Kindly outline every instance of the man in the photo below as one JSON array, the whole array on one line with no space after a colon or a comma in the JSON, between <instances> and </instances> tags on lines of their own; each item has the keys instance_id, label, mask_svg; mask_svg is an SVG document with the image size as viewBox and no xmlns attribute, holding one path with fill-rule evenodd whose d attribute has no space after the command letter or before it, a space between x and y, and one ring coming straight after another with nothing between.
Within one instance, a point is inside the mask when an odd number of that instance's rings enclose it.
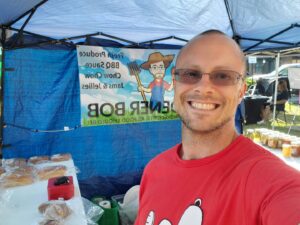
<instances>
[{"instance_id":1,"label":"man","mask_svg":"<svg viewBox=\"0 0 300 225\"><path fill-rule=\"evenodd\" d=\"M158 156L149 163L145 169L141 184L139 210L135 225L260 225L300 225L300 173L287 165L278 158L246 138L236 132L234 122L235 110L242 99L246 89L243 74L245 74L245 62L243 54L237 44L231 39L220 32L212 30L197 36L190 41L179 53L176 64L174 87L174 102L175 108L182 121L182 143L177 145Z\"/></svg>"},{"instance_id":2,"label":"man","mask_svg":"<svg viewBox=\"0 0 300 225\"><path fill-rule=\"evenodd\" d=\"M262 119L262 120L256 123L260 125L269 122L270 117L272 112L273 112L274 106L275 104L276 106L276 118L279 111L285 111L285 103L288 101L289 97L289 91L287 87L287 84L285 80L279 80L279 82L277 88L277 94L276 103L273 101L275 101L274 96L275 92L274 94L273 92L272 103L268 102L263 106L262 106L260 115Z\"/></svg>"},{"instance_id":3,"label":"man","mask_svg":"<svg viewBox=\"0 0 300 225\"><path fill-rule=\"evenodd\" d=\"M155 52L151 54L150 54L147 61L142 64L141 67L142 68L149 71L153 77L153 81L149 84L148 89L143 86L139 86L139 91L143 91L149 93L151 92L150 107L150 108L154 110L156 109L160 112L164 102L164 92L165 90L169 91L173 90L173 83L170 84L165 81L164 78L166 70L169 66L174 58L174 55L168 55L164 56L159 52Z\"/></svg>"}]
</instances>

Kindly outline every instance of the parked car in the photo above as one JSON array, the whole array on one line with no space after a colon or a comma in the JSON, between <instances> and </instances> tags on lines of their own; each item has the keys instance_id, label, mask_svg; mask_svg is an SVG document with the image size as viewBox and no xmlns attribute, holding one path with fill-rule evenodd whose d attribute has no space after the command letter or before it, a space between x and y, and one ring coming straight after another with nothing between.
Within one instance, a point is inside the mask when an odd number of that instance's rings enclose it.
<instances>
[{"instance_id":1,"label":"parked car","mask_svg":"<svg viewBox=\"0 0 300 225\"><path fill-rule=\"evenodd\" d=\"M300 68L300 63L295 63L291 64L287 64L281 65L278 69L279 73L278 74L279 77L288 77L288 69L291 68ZM253 79L255 81L259 80L261 78L275 78L276 76L276 70L273 71L267 74L256 74L251 77L251 79Z\"/></svg>"},{"instance_id":2,"label":"parked car","mask_svg":"<svg viewBox=\"0 0 300 225\"><path fill-rule=\"evenodd\" d=\"M272 71L272 72L268 74L254 75L252 78L255 82L251 85L248 88L246 95L251 96L258 95L269 96L273 96L275 91L276 77L276 71ZM291 64L286 64L279 67L278 81L283 80L287 81L287 86L289 90L291 102L297 102L297 99L299 99L299 89L291 89L290 86L288 75L288 69L291 68L300 68L300 63L295 63Z\"/></svg>"},{"instance_id":3,"label":"parked car","mask_svg":"<svg viewBox=\"0 0 300 225\"><path fill-rule=\"evenodd\" d=\"M250 86L249 86L247 91L246 96L252 98L250 97L257 96L266 96L271 97L274 95L275 89L276 79L274 78L260 78L256 83ZM298 89L291 89L290 86L289 82L288 77L280 77L277 81L284 80L288 83L287 84L289 92L289 101L290 103L299 104L299 98L300 90Z\"/></svg>"}]
</instances>

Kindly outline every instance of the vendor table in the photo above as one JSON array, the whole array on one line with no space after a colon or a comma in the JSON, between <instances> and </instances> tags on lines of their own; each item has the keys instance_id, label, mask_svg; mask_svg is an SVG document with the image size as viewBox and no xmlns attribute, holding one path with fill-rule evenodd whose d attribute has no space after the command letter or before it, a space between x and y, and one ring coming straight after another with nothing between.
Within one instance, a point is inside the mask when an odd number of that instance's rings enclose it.
<instances>
[{"instance_id":1,"label":"vendor table","mask_svg":"<svg viewBox=\"0 0 300 225\"><path fill-rule=\"evenodd\" d=\"M264 146L259 143L256 144L258 144L264 148L268 151L272 153L281 159L290 166L298 170L300 170L300 157L292 157L294 156L288 157L284 157L282 154L281 150L279 149L273 149L266 146Z\"/></svg>"},{"instance_id":2,"label":"vendor table","mask_svg":"<svg viewBox=\"0 0 300 225\"><path fill-rule=\"evenodd\" d=\"M18 225L22 224L27 225L38 225L41 220L43 220L43 216L39 213L38 209L39 205L43 203L48 201L48 197L47 190L48 180L44 181L39 181L34 183L30 185L18 187L11 188L0 190L0 225ZM68 217L66 219L64 223L66 225L87 225L85 214L78 183L75 166L72 159L64 162L54 162L42 164L45 166L54 165L65 165L68 169L66 176L73 176L74 190L74 196L71 200L66 200L67 205L71 208L72 214Z\"/></svg>"}]
</instances>

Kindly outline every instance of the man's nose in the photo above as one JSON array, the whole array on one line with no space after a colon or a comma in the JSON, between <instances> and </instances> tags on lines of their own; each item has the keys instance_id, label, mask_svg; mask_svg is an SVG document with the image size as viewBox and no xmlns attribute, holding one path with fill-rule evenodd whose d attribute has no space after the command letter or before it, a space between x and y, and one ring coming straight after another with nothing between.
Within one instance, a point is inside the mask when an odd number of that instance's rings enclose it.
<instances>
[{"instance_id":1,"label":"man's nose","mask_svg":"<svg viewBox=\"0 0 300 225\"><path fill-rule=\"evenodd\" d=\"M198 81L197 83L196 81L197 85L201 84L205 85L212 84L210 78L210 74L208 73L203 73L201 77Z\"/></svg>"},{"instance_id":2,"label":"man's nose","mask_svg":"<svg viewBox=\"0 0 300 225\"><path fill-rule=\"evenodd\" d=\"M211 88L213 85L213 84L210 79L210 75L207 73L203 73L201 79L200 79L194 84L195 88L202 92L205 91L205 92L211 90Z\"/></svg>"}]
</instances>

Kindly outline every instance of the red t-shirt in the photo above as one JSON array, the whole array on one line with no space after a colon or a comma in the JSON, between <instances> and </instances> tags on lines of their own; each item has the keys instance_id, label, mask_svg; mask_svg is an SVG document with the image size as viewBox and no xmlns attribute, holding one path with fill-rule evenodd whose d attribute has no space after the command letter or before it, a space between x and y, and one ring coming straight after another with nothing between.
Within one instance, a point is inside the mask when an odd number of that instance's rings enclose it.
<instances>
[{"instance_id":1,"label":"red t-shirt","mask_svg":"<svg viewBox=\"0 0 300 225\"><path fill-rule=\"evenodd\" d=\"M280 159L241 135L232 143L222 151L214 155L199 160L182 160L177 153L182 145L177 145L161 154L152 160L145 169L141 184L139 210L135 225L262 225L298 225L300 221L300 172L288 166Z\"/></svg>"}]
</instances>

